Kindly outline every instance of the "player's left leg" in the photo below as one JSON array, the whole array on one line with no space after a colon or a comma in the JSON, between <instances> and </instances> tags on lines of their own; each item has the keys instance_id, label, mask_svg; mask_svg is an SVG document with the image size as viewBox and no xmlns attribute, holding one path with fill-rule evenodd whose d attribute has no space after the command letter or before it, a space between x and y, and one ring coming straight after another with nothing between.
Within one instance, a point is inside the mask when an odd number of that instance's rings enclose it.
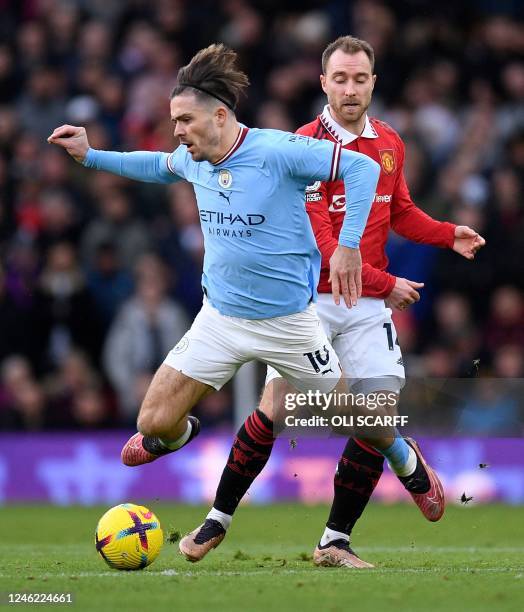
<instances>
[{"instance_id":1,"label":"player's left leg","mask_svg":"<svg viewBox=\"0 0 524 612\"><path fill-rule=\"evenodd\" d=\"M273 427L273 407L288 389L288 384L283 384L284 380L280 378L265 386L258 408L248 417L236 434L218 485L213 505L202 524L181 539L178 548L188 561L195 562L202 560L208 553L222 542L229 528L238 505L253 482L263 469L271 454L275 438Z\"/></svg>"}]
</instances>

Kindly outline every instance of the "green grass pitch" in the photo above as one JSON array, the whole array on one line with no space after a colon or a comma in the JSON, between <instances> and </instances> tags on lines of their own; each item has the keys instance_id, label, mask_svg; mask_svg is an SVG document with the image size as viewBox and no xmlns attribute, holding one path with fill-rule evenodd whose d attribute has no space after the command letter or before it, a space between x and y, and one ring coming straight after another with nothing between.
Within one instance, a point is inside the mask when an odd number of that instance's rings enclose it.
<instances>
[{"instance_id":1,"label":"green grass pitch","mask_svg":"<svg viewBox=\"0 0 524 612\"><path fill-rule=\"evenodd\" d=\"M121 572L110 570L96 553L93 541L97 520L107 508L57 508L49 506L11 506L0 508L0 587L4 600L6 592L73 592L74 604L55 607L102 612L106 610L201 611L339 611L388 610L417 611L524 610L524 524L522 508L498 505L450 507L440 523L430 525L412 505L387 506L371 505L354 533L353 544L362 557L378 566L373 570L355 570L313 567L311 560L312 550L322 530L327 513L327 507L308 507L294 504L239 508L227 539L200 564L190 564L179 555L177 545L166 543L157 562L141 572ZM146 502L158 514L166 534L172 527L184 533L200 523L206 509ZM10 605L19 609L36 609L31 606Z\"/></svg>"}]
</instances>

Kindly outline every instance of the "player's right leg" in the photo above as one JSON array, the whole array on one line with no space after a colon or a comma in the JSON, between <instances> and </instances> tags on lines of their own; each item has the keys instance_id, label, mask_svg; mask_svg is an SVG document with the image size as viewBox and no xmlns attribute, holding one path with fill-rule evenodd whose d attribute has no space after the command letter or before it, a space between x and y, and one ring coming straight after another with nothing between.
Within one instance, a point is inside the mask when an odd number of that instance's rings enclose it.
<instances>
[{"instance_id":1,"label":"player's right leg","mask_svg":"<svg viewBox=\"0 0 524 612\"><path fill-rule=\"evenodd\" d=\"M192 416L187 416L194 405L213 390L210 386L187 376L164 363L158 369L148 389L140 410L137 423L138 432L130 438L123 448L121 454L122 462L128 466L136 466L151 462L162 456L179 450L197 436L200 430L199 420Z\"/></svg>"},{"instance_id":2,"label":"player's right leg","mask_svg":"<svg viewBox=\"0 0 524 612\"><path fill-rule=\"evenodd\" d=\"M153 461L164 455L178 450L189 443L200 432L199 420L187 414L197 402L215 389L220 389L234 374L240 365L249 359L242 351L242 338L239 339L238 327L233 318L223 316L205 300L201 310L187 333L170 352L154 377L144 399L139 413L137 427L139 431L122 448L122 462L130 467Z\"/></svg>"}]
</instances>

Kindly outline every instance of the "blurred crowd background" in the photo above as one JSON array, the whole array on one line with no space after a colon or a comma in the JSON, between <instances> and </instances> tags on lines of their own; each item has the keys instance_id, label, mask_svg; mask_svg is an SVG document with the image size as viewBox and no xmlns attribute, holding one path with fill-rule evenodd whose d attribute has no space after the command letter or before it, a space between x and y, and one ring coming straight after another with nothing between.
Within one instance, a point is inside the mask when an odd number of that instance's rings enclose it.
<instances>
[{"instance_id":1,"label":"blurred crowd background","mask_svg":"<svg viewBox=\"0 0 524 612\"><path fill-rule=\"evenodd\" d=\"M524 371L524 215L522 192L524 173L524 5L517 0L433 1L334 0L322 2L274 0L127 0L0 0L0 430L99 428L132 425L152 374L187 328L201 305L202 238L192 188L184 183L168 187L139 184L81 168L45 138L62 123L85 125L93 148L127 150L171 150L175 147L167 104L178 70L200 48L218 40L235 48L252 85L237 114L245 124L293 131L316 116L325 103L318 81L322 49L336 36L349 33L368 40L375 48L377 80L371 114L391 124L407 142L406 177L416 203L435 218L473 226L488 240L473 264L450 252L413 245L393 235L388 248L393 273L426 283L421 303L395 318L409 376L522 378ZM196 410L206 427L232 427L232 399L229 387L204 401Z\"/></svg>"}]
</instances>

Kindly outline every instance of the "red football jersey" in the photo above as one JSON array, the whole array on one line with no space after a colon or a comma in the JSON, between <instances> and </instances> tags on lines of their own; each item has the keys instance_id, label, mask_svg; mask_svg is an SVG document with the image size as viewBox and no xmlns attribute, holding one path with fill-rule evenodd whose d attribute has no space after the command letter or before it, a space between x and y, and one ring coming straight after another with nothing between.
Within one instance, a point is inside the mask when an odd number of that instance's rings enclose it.
<instances>
[{"instance_id":1,"label":"red football jersey","mask_svg":"<svg viewBox=\"0 0 524 612\"><path fill-rule=\"evenodd\" d=\"M321 114L313 121L298 129L297 133L320 139L327 139L341 144L343 148L366 154L380 164L381 170L374 199L360 246L363 264L362 277L362 296L386 298L395 286L395 277L385 271L388 264L385 248L390 228L400 235L412 241L442 247L453 248L455 224L436 221L417 207L411 199L403 172L405 148L400 136L386 123L373 118L367 118L363 133L358 137L346 130L332 119L327 105ZM338 238L346 210L344 181L316 182L306 189L306 206L322 258L321 274L318 291L322 293L330 293L329 272L329 259L338 245Z\"/></svg>"}]
</instances>

